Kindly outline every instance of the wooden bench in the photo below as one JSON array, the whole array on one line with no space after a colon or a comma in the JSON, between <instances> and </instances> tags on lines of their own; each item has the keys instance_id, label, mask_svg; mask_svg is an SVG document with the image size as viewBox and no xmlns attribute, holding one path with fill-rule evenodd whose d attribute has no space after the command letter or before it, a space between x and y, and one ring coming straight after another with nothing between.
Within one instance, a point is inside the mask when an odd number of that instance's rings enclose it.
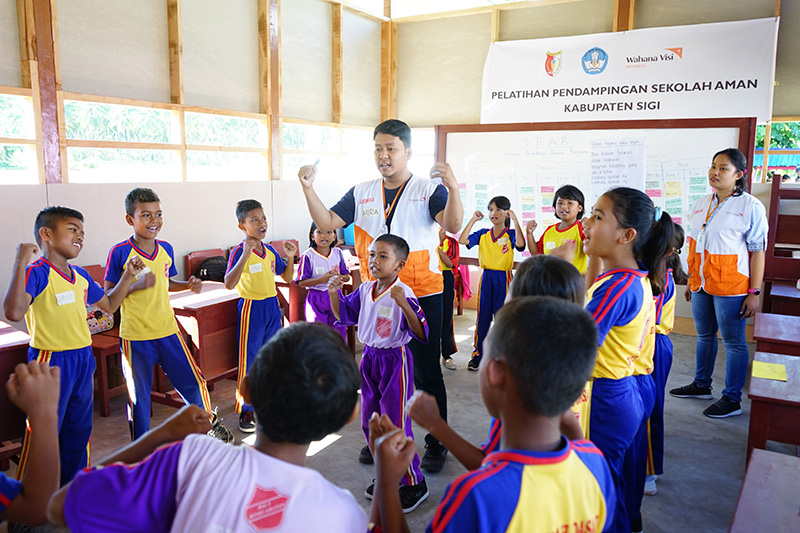
<instances>
[{"instance_id":1,"label":"wooden bench","mask_svg":"<svg viewBox=\"0 0 800 533\"><path fill-rule=\"evenodd\" d=\"M730 528L730 533L777 532L800 531L800 519L798 499L800 492L800 458L762 450L755 450L749 463Z\"/></svg>"},{"instance_id":2,"label":"wooden bench","mask_svg":"<svg viewBox=\"0 0 800 533\"><path fill-rule=\"evenodd\" d=\"M756 313L755 318L753 335L756 342L756 350L760 352L766 352L800 356L800 317L766 313Z\"/></svg>"},{"instance_id":3,"label":"wooden bench","mask_svg":"<svg viewBox=\"0 0 800 533\"><path fill-rule=\"evenodd\" d=\"M747 457L749 459L754 448L764 449L768 440L800 445L800 358L795 356L761 352L756 352L753 360L786 365L787 381L782 381L752 377L748 395L751 401L751 409L748 434Z\"/></svg>"},{"instance_id":4,"label":"wooden bench","mask_svg":"<svg viewBox=\"0 0 800 533\"><path fill-rule=\"evenodd\" d=\"M25 432L25 414L15 405L11 402L4 386L0 386L0 470L6 471L10 467L9 459L18 456L22 448L21 440ZM5 383L17 365L27 363L27 354L30 338L26 333L16 329L10 324L0 321L0 381Z\"/></svg>"},{"instance_id":5,"label":"wooden bench","mask_svg":"<svg viewBox=\"0 0 800 533\"><path fill-rule=\"evenodd\" d=\"M780 281L775 281L770 284L768 295L765 295L763 307L763 312L787 315L800 316L800 290L796 286L796 282ZM798 277L800 277L800 260L798 260Z\"/></svg>"}]
</instances>

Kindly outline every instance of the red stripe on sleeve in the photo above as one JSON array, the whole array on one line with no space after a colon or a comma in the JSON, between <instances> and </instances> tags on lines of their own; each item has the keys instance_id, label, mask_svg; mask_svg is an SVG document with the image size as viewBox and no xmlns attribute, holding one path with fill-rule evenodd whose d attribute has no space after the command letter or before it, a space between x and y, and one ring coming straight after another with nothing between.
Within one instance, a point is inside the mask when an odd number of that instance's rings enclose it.
<instances>
[{"instance_id":1,"label":"red stripe on sleeve","mask_svg":"<svg viewBox=\"0 0 800 533\"><path fill-rule=\"evenodd\" d=\"M600 323L611 308L633 282L633 276L626 276L615 282L609 290L605 294L600 304L593 314L596 323ZM617 286L624 282L624 285L615 294L614 292Z\"/></svg>"},{"instance_id":2,"label":"red stripe on sleeve","mask_svg":"<svg viewBox=\"0 0 800 533\"><path fill-rule=\"evenodd\" d=\"M457 482L452 485L442 500L431 523L431 527L434 532L442 532L446 526L456 513L466 497L477 484L493 475L498 473L509 465L506 463L499 463L494 465L467 475L468 477L460 484L456 485ZM446 514L441 515L446 503L448 501Z\"/></svg>"}]
</instances>

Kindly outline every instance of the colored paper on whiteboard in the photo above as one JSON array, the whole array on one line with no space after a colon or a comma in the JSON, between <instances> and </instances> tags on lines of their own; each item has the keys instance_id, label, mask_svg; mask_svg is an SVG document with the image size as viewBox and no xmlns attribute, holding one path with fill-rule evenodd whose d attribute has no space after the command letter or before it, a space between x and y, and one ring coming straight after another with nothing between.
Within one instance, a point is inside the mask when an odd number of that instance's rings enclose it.
<instances>
[{"instance_id":1,"label":"colored paper on whiteboard","mask_svg":"<svg viewBox=\"0 0 800 533\"><path fill-rule=\"evenodd\" d=\"M661 197L663 192L659 189L648 189L645 191L648 197Z\"/></svg>"},{"instance_id":2,"label":"colored paper on whiteboard","mask_svg":"<svg viewBox=\"0 0 800 533\"><path fill-rule=\"evenodd\" d=\"M667 198L665 204L667 209L681 209L683 204L683 199L679 197L677 198Z\"/></svg>"},{"instance_id":3,"label":"colored paper on whiteboard","mask_svg":"<svg viewBox=\"0 0 800 533\"><path fill-rule=\"evenodd\" d=\"M524 186L520 187L520 194L525 195L531 195L535 194L535 188L531 186Z\"/></svg>"},{"instance_id":4,"label":"colored paper on whiteboard","mask_svg":"<svg viewBox=\"0 0 800 533\"><path fill-rule=\"evenodd\" d=\"M693 185L708 185L708 178L704 176L694 176L690 178L690 184Z\"/></svg>"},{"instance_id":5,"label":"colored paper on whiteboard","mask_svg":"<svg viewBox=\"0 0 800 533\"><path fill-rule=\"evenodd\" d=\"M682 217L678 216L673 216L672 218L674 223L680 225L682 225Z\"/></svg>"},{"instance_id":6,"label":"colored paper on whiteboard","mask_svg":"<svg viewBox=\"0 0 800 533\"><path fill-rule=\"evenodd\" d=\"M666 197L676 197L681 196L681 181L665 181L665 192Z\"/></svg>"},{"instance_id":7,"label":"colored paper on whiteboard","mask_svg":"<svg viewBox=\"0 0 800 533\"><path fill-rule=\"evenodd\" d=\"M786 365L782 364L769 363L761 361L754 361L752 368L752 377L757 378L767 379L781 381L787 381Z\"/></svg>"},{"instance_id":8,"label":"colored paper on whiteboard","mask_svg":"<svg viewBox=\"0 0 800 533\"><path fill-rule=\"evenodd\" d=\"M555 193L555 187L553 186L541 186L541 193Z\"/></svg>"}]
</instances>

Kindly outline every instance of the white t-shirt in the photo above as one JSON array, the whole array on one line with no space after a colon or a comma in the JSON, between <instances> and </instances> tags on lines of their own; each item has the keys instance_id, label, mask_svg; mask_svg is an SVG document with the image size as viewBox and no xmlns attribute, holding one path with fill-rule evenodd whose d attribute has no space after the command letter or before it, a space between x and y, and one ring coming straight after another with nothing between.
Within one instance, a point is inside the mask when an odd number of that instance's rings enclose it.
<instances>
[{"instance_id":1,"label":"white t-shirt","mask_svg":"<svg viewBox=\"0 0 800 533\"><path fill-rule=\"evenodd\" d=\"M288 463L262 453L249 446L231 446L204 435L190 435L182 442L160 449L143 462L133 466L117 464L80 473L75 479L67 495L64 512L68 526L73 532L90 531L129 531L220 532L260 531L281 532L314 531L364 533L367 529L367 517L350 492L335 486L314 470Z\"/></svg>"}]
</instances>

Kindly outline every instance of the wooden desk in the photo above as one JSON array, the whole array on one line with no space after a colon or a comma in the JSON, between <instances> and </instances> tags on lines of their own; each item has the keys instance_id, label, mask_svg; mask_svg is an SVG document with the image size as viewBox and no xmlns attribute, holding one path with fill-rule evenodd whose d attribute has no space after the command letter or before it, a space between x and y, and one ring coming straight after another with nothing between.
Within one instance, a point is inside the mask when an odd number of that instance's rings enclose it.
<instances>
[{"instance_id":1,"label":"wooden desk","mask_svg":"<svg viewBox=\"0 0 800 533\"><path fill-rule=\"evenodd\" d=\"M770 353L756 352L753 360L786 365L787 382L758 378L751 378L748 396L751 400L751 408L748 437L747 458L749 459L754 448L764 449L768 440L800 445L800 358L794 356ZM800 508L800 500L796 509Z\"/></svg>"},{"instance_id":2,"label":"wooden desk","mask_svg":"<svg viewBox=\"0 0 800 533\"><path fill-rule=\"evenodd\" d=\"M234 290L225 289L224 284L217 282L203 281L201 294L189 290L171 293L170 298L181 333L187 335L189 347L211 390L213 382L235 376L238 368L238 350L237 303L240 295ZM177 407L185 405L176 391L162 392L156 387L152 394L153 401Z\"/></svg>"},{"instance_id":3,"label":"wooden desk","mask_svg":"<svg viewBox=\"0 0 800 533\"><path fill-rule=\"evenodd\" d=\"M756 342L756 350L760 352L766 352L800 356L800 317L766 313L755 313L754 328L753 336Z\"/></svg>"},{"instance_id":4,"label":"wooden desk","mask_svg":"<svg viewBox=\"0 0 800 533\"><path fill-rule=\"evenodd\" d=\"M800 515L798 511L800 504L800 458L762 450L755 450L749 463L730 529L730 533L744 533L782 531L800 531Z\"/></svg>"},{"instance_id":5,"label":"wooden desk","mask_svg":"<svg viewBox=\"0 0 800 533\"><path fill-rule=\"evenodd\" d=\"M288 299L284 298L287 306L287 313L290 323L305 320L305 301L308 290L298 285L294 282L287 284L284 282L278 283L276 279L276 284L285 291L288 291ZM348 326L346 330L347 339L347 343L352 355L355 357L355 342L356 338L355 333L356 326ZM343 294L349 294L354 290L352 281L343 286ZM358 273L357 269L351 272L351 280L353 275Z\"/></svg>"},{"instance_id":6,"label":"wooden desk","mask_svg":"<svg viewBox=\"0 0 800 533\"><path fill-rule=\"evenodd\" d=\"M767 290L768 295L764 300L763 312L787 315L800 316L800 290L796 288L796 283L781 281L771 282Z\"/></svg>"},{"instance_id":7,"label":"wooden desk","mask_svg":"<svg viewBox=\"0 0 800 533\"><path fill-rule=\"evenodd\" d=\"M23 438L25 431L25 414L15 405L11 402L4 386L0 388L0 471L9 469L8 459L21 453L21 442L11 442ZM16 329L10 324L0 321L0 380L5 382L18 364L27 364L27 352L29 345L30 337L25 333Z\"/></svg>"}]
</instances>

